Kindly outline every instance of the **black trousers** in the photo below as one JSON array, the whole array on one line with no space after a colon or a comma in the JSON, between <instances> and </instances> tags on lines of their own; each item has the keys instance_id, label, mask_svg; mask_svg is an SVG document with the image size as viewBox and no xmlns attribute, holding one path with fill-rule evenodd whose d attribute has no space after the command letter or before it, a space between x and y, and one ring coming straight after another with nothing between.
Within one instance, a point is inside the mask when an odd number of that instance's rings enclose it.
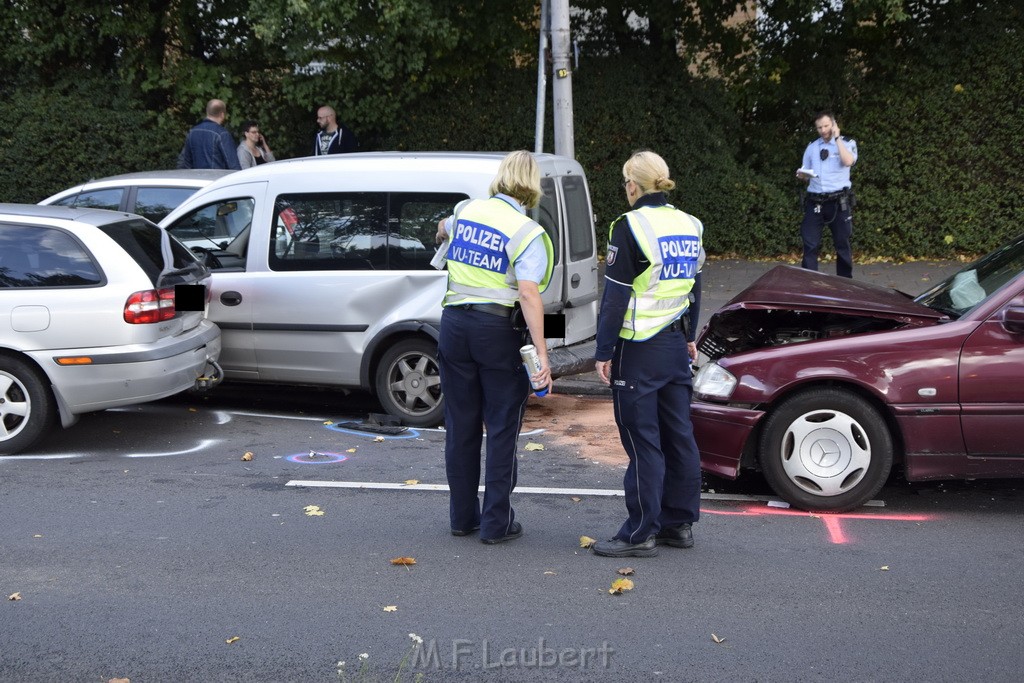
<instances>
[{"instance_id":1,"label":"black trousers","mask_svg":"<svg viewBox=\"0 0 1024 683\"><path fill-rule=\"evenodd\" d=\"M623 446L630 460L624 479L624 490L628 516L615 537L631 544L642 542L660 530L698 521L699 517L701 475L699 457L690 416L692 381L685 335L680 331L666 329L646 341L635 342L619 339L612 362L612 382L615 416Z\"/></svg>"},{"instance_id":2,"label":"black trousers","mask_svg":"<svg viewBox=\"0 0 1024 683\"><path fill-rule=\"evenodd\" d=\"M801 233L803 244L802 268L817 271L819 254L824 226L829 225L837 254L836 272L838 276L852 278L853 267L851 246L852 226L852 210L847 201L842 201L838 198L817 202L808 196L805 202L804 217L801 226Z\"/></svg>"},{"instance_id":3,"label":"black trousers","mask_svg":"<svg viewBox=\"0 0 1024 683\"><path fill-rule=\"evenodd\" d=\"M519 354L523 334L513 329L508 319L483 312L446 307L442 315L439 346L439 366L444 402L446 439L445 446L446 473L450 490L450 521L452 530L468 531L479 526L481 539L499 538L506 534L515 518L510 498L517 481L516 445L530 388L529 380ZM485 489L482 508L478 497L481 469L481 451L484 425L486 429Z\"/></svg>"}]
</instances>

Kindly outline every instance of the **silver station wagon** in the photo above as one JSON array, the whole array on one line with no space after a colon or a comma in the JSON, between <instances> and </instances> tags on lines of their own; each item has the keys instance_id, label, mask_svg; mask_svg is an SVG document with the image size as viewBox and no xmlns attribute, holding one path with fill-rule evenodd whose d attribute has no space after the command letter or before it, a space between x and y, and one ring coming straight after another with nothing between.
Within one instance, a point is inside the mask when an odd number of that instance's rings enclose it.
<instances>
[{"instance_id":1,"label":"silver station wagon","mask_svg":"<svg viewBox=\"0 0 1024 683\"><path fill-rule=\"evenodd\" d=\"M229 380L367 389L373 392L387 412L416 427L440 424L444 412L437 365L437 339L447 274L431 267L437 223L463 198L485 198L504 153L406 153L384 152L329 156L276 162L230 174L193 195L160 224L202 256L213 273L213 293L208 315L223 332L222 366ZM591 362L596 321L598 282L593 216L586 179L580 164L566 157L538 154L544 197L533 215L553 239L556 262L552 282L543 295L550 355L555 375L577 372Z\"/></svg>"},{"instance_id":2,"label":"silver station wagon","mask_svg":"<svg viewBox=\"0 0 1024 683\"><path fill-rule=\"evenodd\" d=\"M190 250L148 221L137 216L103 210L28 205L0 204L0 453L15 453L29 448L51 430L59 416L62 426L69 426L83 413L162 398L192 388L209 388L221 378L215 362L220 351L220 330L203 317L210 280L209 272Z\"/></svg>"},{"instance_id":3,"label":"silver station wagon","mask_svg":"<svg viewBox=\"0 0 1024 683\"><path fill-rule=\"evenodd\" d=\"M99 208L138 214L154 222L158 222L183 201L199 189L232 172L228 170L200 169L174 169L167 170L130 173L96 179L64 190L39 202L43 205L56 205L80 208Z\"/></svg>"}]
</instances>

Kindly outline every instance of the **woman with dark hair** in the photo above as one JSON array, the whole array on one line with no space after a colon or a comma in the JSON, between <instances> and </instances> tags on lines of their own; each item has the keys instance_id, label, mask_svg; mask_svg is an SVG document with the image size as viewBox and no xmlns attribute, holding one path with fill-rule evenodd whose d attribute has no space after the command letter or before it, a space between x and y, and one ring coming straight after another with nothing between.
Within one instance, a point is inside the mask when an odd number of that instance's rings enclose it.
<instances>
[{"instance_id":1,"label":"woman with dark hair","mask_svg":"<svg viewBox=\"0 0 1024 683\"><path fill-rule=\"evenodd\" d=\"M243 123L241 128L242 134L242 142L238 145L237 152L239 162L242 169L248 168L276 160L259 129L258 122L250 120Z\"/></svg>"}]
</instances>

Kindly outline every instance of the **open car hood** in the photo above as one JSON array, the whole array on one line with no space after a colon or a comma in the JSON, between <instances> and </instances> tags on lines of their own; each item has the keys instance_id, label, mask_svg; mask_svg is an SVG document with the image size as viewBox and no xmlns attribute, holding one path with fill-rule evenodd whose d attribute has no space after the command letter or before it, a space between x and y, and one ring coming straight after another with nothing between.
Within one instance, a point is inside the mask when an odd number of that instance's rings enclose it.
<instances>
[{"instance_id":1,"label":"open car hood","mask_svg":"<svg viewBox=\"0 0 1024 683\"><path fill-rule=\"evenodd\" d=\"M798 310L836 313L911 321L936 321L945 317L943 313L914 302L909 296L893 289L851 279L833 276L792 266L778 266L762 276L722 307L721 311L752 308Z\"/></svg>"},{"instance_id":2,"label":"open car hood","mask_svg":"<svg viewBox=\"0 0 1024 683\"><path fill-rule=\"evenodd\" d=\"M698 342L699 351L712 360L733 354L763 348L911 327L931 326L946 318L945 314L915 302L907 295L892 289L789 266L778 266L762 276L712 315Z\"/></svg>"}]
</instances>

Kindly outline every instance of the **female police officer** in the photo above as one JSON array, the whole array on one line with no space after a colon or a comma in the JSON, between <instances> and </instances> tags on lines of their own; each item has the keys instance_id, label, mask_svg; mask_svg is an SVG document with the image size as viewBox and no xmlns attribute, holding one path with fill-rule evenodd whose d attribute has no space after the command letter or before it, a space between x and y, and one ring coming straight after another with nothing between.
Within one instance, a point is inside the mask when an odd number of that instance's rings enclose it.
<instances>
[{"instance_id":1,"label":"female police officer","mask_svg":"<svg viewBox=\"0 0 1024 683\"><path fill-rule=\"evenodd\" d=\"M540 294L547 286L553 269L553 245L541 226L525 216L525 208L536 208L542 195L539 167L526 150L510 153L501 163L486 200L468 200L457 205L453 216L440 223L438 236L451 238L447 253L449 280L442 317L439 344L439 365L444 401L446 437L445 454L449 488L451 534L463 537L479 528L481 541L490 545L520 537L523 525L516 521L509 497L517 482L516 443L532 379L537 388L550 387L551 379L543 326L543 306ZM541 361L542 371L528 378L520 360L521 332L513 329L511 316L517 300ZM486 426L487 442L484 496L482 510L477 496L481 465L482 422Z\"/></svg>"},{"instance_id":2,"label":"female police officer","mask_svg":"<svg viewBox=\"0 0 1024 683\"><path fill-rule=\"evenodd\" d=\"M691 525L699 516L700 479L699 458L688 411L692 389L689 361L697 355L690 330L695 328L699 313L699 273L704 257L701 221L669 205L663 192L675 187L664 159L650 151L637 152L623 165L624 187L633 210L614 220L610 230L605 287L598 324L596 370L603 381L612 385L615 417L624 449L630 458L623 485L629 515L613 539L594 544L595 554L614 557L657 555L657 544L686 548L693 546Z\"/></svg>"}]
</instances>

